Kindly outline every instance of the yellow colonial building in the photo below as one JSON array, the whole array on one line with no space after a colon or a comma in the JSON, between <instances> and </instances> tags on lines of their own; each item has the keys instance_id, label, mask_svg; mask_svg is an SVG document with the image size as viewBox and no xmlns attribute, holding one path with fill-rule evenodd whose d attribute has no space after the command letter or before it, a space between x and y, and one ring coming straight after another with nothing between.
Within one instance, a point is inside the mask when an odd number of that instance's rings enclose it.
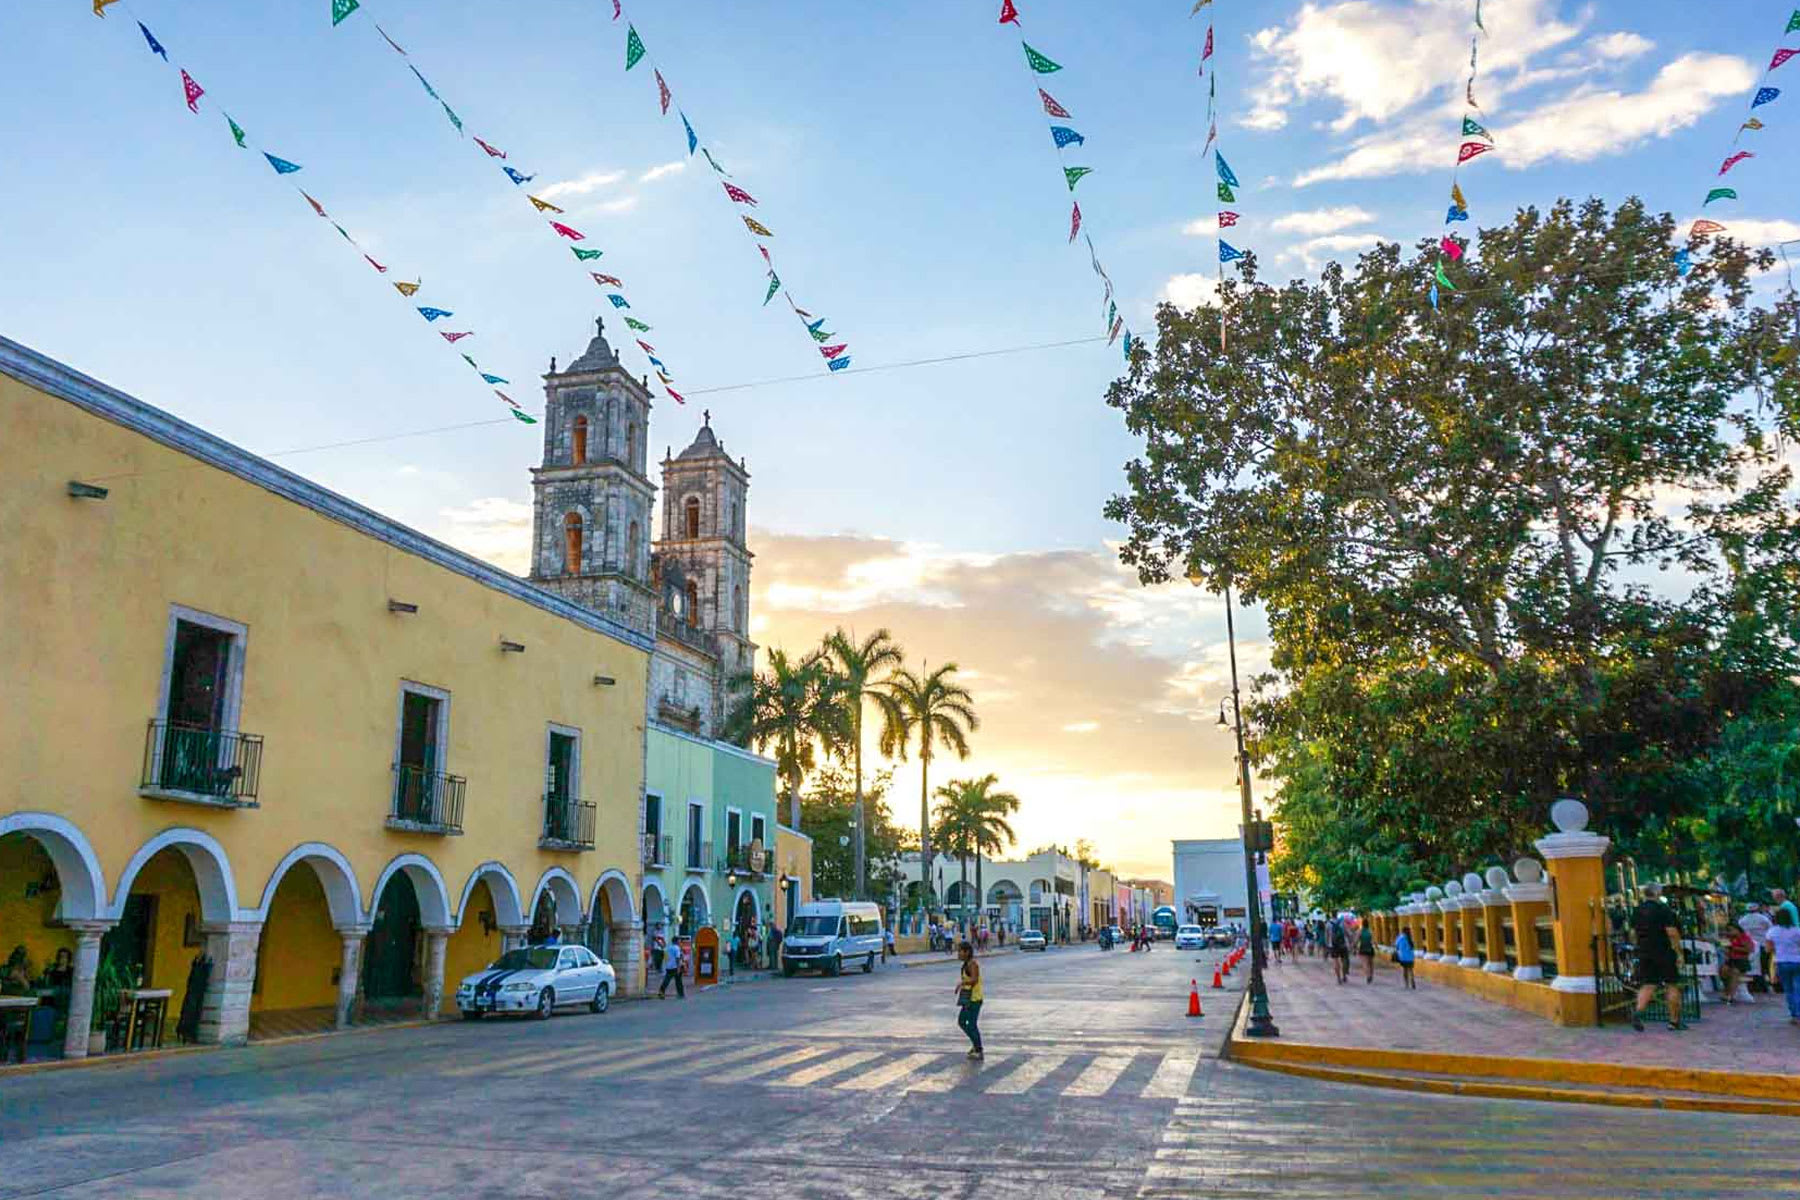
<instances>
[{"instance_id":1,"label":"yellow colonial building","mask_svg":"<svg viewBox=\"0 0 1800 1200\"><path fill-rule=\"evenodd\" d=\"M355 1022L364 1010L444 1012L446 983L487 963L534 924L582 939L614 964L622 991L642 985L638 915L649 637L442 544L2 337L0 341L0 834L0 956L8 956L7 991L43 997L67 1057L88 1053L91 1029L108 1024L122 986L168 991L169 1027L203 1043L242 1041L253 1028Z\"/></svg>"}]
</instances>

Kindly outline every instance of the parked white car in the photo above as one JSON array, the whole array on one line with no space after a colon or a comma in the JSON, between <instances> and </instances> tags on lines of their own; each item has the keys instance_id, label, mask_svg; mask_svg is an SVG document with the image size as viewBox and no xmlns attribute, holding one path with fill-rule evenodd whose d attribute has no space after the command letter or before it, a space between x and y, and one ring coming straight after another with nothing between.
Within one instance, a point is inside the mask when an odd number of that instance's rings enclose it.
<instances>
[{"instance_id":1,"label":"parked white car","mask_svg":"<svg viewBox=\"0 0 1800 1200\"><path fill-rule=\"evenodd\" d=\"M463 978L455 999L464 1019L475 1020L486 1014L532 1014L546 1020L557 1007L585 1004L595 1013L606 1011L617 984L614 969L584 946L531 946L508 951L486 969Z\"/></svg>"},{"instance_id":2,"label":"parked white car","mask_svg":"<svg viewBox=\"0 0 1800 1200\"><path fill-rule=\"evenodd\" d=\"M1200 925L1188 924L1179 927L1176 932L1174 940L1175 948L1179 950L1198 950L1204 948L1207 942L1206 932Z\"/></svg>"},{"instance_id":3,"label":"parked white car","mask_svg":"<svg viewBox=\"0 0 1800 1200\"><path fill-rule=\"evenodd\" d=\"M1042 951L1047 950L1047 941L1045 936L1041 931L1034 929L1025 929L1016 936L1019 951L1034 950Z\"/></svg>"}]
</instances>

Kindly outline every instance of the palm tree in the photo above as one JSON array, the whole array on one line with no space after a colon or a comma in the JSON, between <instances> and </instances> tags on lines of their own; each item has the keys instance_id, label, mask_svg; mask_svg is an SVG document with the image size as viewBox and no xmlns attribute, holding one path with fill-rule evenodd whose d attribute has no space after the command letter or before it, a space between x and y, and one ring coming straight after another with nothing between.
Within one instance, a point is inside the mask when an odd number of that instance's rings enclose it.
<instances>
[{"instance_id":1,"label":"palm tree","mask_svg":"<svg viewBox=\"0 0 1800 1200\"><path fill-rule=\"evenodd\" d=\"M801 828L799 790L805 775L814 768L816 745L831 752L843 743L845 734L842 706L834 677L821 651L811 651L795 663L780 649L769 650L767 671L743 674L731 680L734 690L744 693L727 726L728 737L742 744L753 744L760 750L773 744L778 774L787 790L791 828Z\"/></svg>"},{"instance_id":2,"label":"palm tree","mask_svg":"<svg viewBox=\"0 0 1800 1200\"><path fill-rule=\"evenodd\" d=\"M855 898L866 898L867 875L863 781L863 715L865 698L874 702L882 713L885 726L897 719L893 701L875 676L899 667L903 662L903 651L885 627L875 631L859 642L841 627L824 640L823 653L835 673L839 697L847 711L850 744L853 751L855 785L853 818Z\"/></svg>"},{"instance_id":3,"label":"palm tree","mask_svg":"<svg viewBox=\"0 0 1800 1200\"><path fill-rule=\"evenodd\" d=\"M932 883L933 855L930 840L929 772L934 744L953 751L959 759L968 757L967 735L980 728L970 692L951 678L958 669L955 663L946 663L934 671L922 666L923 675L906 668L896 668L885 682L884 691L893 703L891 712L884 707L885 721L880 743L881 752L904 761L910 740L916 732L921 765L921 837L922 891L929 911L935 898Z\"/></svg>"},{"instance_id":4,"label":"palm tree","mask_svg":"<svg viewBox=\"0 0 1800 1200\"><path fill-rule=\"evenodd\" d=\"M969 856L976 858L977 914L985 911L981 864L983 853L998 853L1015 841L1015 833L1006 818L1018 810L1021 802L1015 794L995 790L998 777L991 773L977 780L954 780L938 789L936 795L944 802L939 809L939 837L946 850L960 860L962 892L966 896ZM965 899L962 914L967 918Z\"/></svg>"}]
</instances>

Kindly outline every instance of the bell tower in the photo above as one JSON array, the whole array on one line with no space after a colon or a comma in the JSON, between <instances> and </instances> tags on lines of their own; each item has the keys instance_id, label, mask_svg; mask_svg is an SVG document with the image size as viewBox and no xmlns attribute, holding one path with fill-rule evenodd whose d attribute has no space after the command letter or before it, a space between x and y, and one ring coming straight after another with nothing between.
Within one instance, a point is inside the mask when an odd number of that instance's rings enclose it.
<instances>
[{"instance_id":1,"label":"bell tower","mask_svg":"<svg viewBox=\"0 0 1800 1200\"><path fill-rule=\"evenodd\" d=\"M546 397L542 464L533 469L533 553L530 580L573 602L605 614L648 636L654 636L656 603L650 580L650 517L655 488L647 475L647 431L651 405L649 389L627 372L605 338L602 320L596 319L596 332L584 352L559 372L553 358L544 379Z\"/></svg>"}]
</instances>

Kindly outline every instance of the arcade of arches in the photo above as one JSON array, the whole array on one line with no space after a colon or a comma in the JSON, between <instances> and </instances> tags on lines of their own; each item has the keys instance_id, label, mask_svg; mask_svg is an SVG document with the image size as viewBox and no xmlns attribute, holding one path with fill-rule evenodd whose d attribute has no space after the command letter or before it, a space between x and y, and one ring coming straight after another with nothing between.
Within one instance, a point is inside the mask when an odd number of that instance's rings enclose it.
<instances>
[{"instance_id":1,"label":"arcade of arches","mask_svg":"<svg viewBox=\"0 0 1800 1200\"><path fill-rule=\"evenodd\" d=\"M17 1030L31 1058L76 1057L125 1048L128 991L142 990L167 1001L163 1042L221 1043L403 1018L435 1018L454 1012L454 982L488 964L506 949L554 930L566 941L582 941L613 964L621 995L641 988L642 932L626 879L608 870L585 896L569 871L553 866L529 892L503 863L483 863L453 892L431 860L417 854L399 854L373 879L360 879L342 854L322 842L296 847L264 881L237 877L222 845L199 830L166 830L141 846L115 880L105 880L87 840L67 821L40 814L15 814L0 821L0 994L40 1000Z\"/></svg>"}]
</instances>

